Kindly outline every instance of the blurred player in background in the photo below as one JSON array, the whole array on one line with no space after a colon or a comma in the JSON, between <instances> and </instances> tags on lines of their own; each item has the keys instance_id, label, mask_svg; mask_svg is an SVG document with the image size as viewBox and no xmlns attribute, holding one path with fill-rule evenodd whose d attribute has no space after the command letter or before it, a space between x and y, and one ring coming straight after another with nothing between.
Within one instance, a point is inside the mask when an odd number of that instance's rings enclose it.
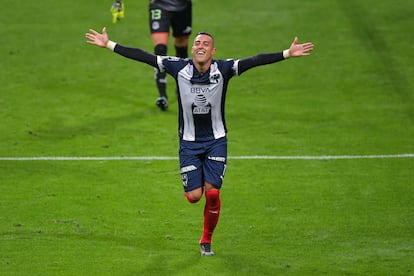
<instances>
[{"instance_id":1,"label":"blurred player in background","mask_svg":"<svg viewBox=\"0 0 414 276\"><path fill-rule=\"evenodd\" d=\"M151 35L154 47L154 54L157 55L166 56L168 47L170 30L172 28L172 34L174 38L175 54L177 57L184 58L188 58L188 43L192 28L192 4L191 0L150 0L149 7L149 23ZM155 67L155 80L159 95L156 101L156 105L163 111L167 110L168 106L168 97L166 89L166 85L167 81L165 72L161 72ZM112 22L115 23L124 17L125 6L122 0L116 0L111 7L112 18Z\"/></svg>"},{"instance_id":2,"label":"blurred player in background","mask_svg":"<svg viewBox=\"0 0 414 276\"><path fill-rule=\"evenodd\" d=\"M124 18L124 4L122 0L115 0L115 1L111 7L110 12L111 10L112 17L112 21L114 24L118 22L117 21Z\"/></svg>"},{"instance_id":3,"label":"blurred player in background","mask_svg":"<svg viewBox=\"0 0 414 276\"><path fill-rule=\"evenodd\" d=\"M154 47L154 55L166 56L169 38L170 29L172 29L172 36L174 37L175 55L181 58L188 58L188 43L192 28L192 4L191 0L150 0L149 9L149 22L151 35ZM165 111L168 107L168 97L166 89L166 72L160 72L159 68L155 68L155 79L159 94L159 96L156 101L156 105L162 110Z\"/></svg>"},{"instance_id":4,"label":"blurred player in background","mask_svg":"<svg viewBox=\"0 0 414 276\"><path fill-rule=\"evenodd\" d=\"M205 195L204 219L203 229L199 244L202 256L213 256L214 254L211 248L213 233L218 222L221 207L220 192L226 169L227 155L227 131L225 117L225 102L228 84L232 77L237 76L254 67L278 62L291 57L307 56L314 48L312 43L298 44L298 38L294 39L289 49L279 52L258 54L254 56L238 59L216 60L212 58L216 51L213 37L207 33L200 33L195 37L192 48L192 59L154 55L137 48L126 47L109 40L106 30L104 27L101 34L92 29L85 35L88 43L107 48L116 53L128 58L142 62L169 74L176 80L177 87L180 146L179 150L180 172L185 196L190 203L197 203Z\"/></svg>"}]
</instances>

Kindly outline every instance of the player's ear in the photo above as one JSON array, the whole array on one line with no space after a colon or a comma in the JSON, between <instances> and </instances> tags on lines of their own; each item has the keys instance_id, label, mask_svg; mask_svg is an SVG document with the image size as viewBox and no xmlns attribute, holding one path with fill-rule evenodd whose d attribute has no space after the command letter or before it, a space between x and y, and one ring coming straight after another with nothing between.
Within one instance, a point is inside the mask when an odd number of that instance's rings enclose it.
<instances>
[{"instance_id":1,"label":"player's ear","mask_svg":"<svg viewBox=\"0 0 414 276\"><path fill-rule=\"evenodd\" d=\"M216 54L216 49L215 46L212 50L212 55Z\"/></svg>"}]
</instances>

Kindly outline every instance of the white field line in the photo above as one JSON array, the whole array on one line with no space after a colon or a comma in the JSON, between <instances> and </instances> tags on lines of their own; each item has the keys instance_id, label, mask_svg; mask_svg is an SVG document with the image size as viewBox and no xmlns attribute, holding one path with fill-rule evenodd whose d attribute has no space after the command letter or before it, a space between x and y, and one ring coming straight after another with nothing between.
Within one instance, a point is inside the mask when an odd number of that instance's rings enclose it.
<instances>
[{"instance_id":1,"label":"white field line","mask_svg":"<svg viewBox=\"0 0 414 276\"><path fill-rule=\"evenodd\" d=\"M247 156L228 156L228 159L255 160L326 160L355 159L378 159L401 158L414 158L414 153L407 153L405 154L395 154L373 155L333 155L311 156L263 156L259 155ZM44 156L40 157L0 157L0 161L100 161L123 160L153 161L160 160L178 160L178 157L162 156L118 156L96 157L75 157L53 156Z\"/></svg>"}]
</instances>

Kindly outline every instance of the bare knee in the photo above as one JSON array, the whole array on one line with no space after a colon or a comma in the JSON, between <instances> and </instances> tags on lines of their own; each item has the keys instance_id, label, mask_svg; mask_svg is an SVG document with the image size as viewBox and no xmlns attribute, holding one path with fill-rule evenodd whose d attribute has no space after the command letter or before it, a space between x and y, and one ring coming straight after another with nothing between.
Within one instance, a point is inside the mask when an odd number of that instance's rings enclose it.
<instances>
[{"instance_id":1,"label":"bare knee","mask_svg":"<svg viewBox=\"0 0 414 276\"><path fill-rule=\"evenodd\" d=\"M192 191L186 192L184 194L186 198L190 203L194 203L198 202L201 198L203 194L203 188L199 188Z\"/></svg>"},{"instance_id":2,"label":"bare knee","mask_svg":"<svg viewBox=\"0 0 414 276\"><path fill-rule=\"evenodd\" d=\"M160 33L152 33L151 36L153 41L153 45L157 45L161 44L164 45L168 45L169 33L167 32L162 32Z\"/></svg>"}]
</instances>

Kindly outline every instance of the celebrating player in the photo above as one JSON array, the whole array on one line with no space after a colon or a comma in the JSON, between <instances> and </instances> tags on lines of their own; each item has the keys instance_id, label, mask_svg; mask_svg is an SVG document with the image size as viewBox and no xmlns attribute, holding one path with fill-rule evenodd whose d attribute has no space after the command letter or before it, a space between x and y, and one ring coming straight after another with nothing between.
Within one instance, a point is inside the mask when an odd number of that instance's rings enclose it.
<instances>
[{"instance_id":1,"label":"celebrating player","mask_svg":"<svg viewBox=\"0 0 414 276\"><path fill-rule=\"evenodd\" d=\"M179 111L179 131L180 147L179 151L180 169L185 198L191 203L197 203L205 193L204 222L202 234L199 243L202 256L210 256L214 255L211 248L213 233L218 222L221 207L220 192L226 168L227 156L227 131L225 117L225 101L228 83L233 76L237 76L254 67L281 61L290 57L308 56L315 46L311 42L298 44L298 38L294 39L289 48L283 51L272 53L264 53L240 59L216 60L212 58L216 51L212 35L204 32L198 33L193 42L191 59L153 55L141 49L124 46L109 40L105 27L101 33L91 29L86 34L87 42L112 51L125 57L145 63L163 72L170 74L176 80Z\"/></svg>"}]
</instances>

